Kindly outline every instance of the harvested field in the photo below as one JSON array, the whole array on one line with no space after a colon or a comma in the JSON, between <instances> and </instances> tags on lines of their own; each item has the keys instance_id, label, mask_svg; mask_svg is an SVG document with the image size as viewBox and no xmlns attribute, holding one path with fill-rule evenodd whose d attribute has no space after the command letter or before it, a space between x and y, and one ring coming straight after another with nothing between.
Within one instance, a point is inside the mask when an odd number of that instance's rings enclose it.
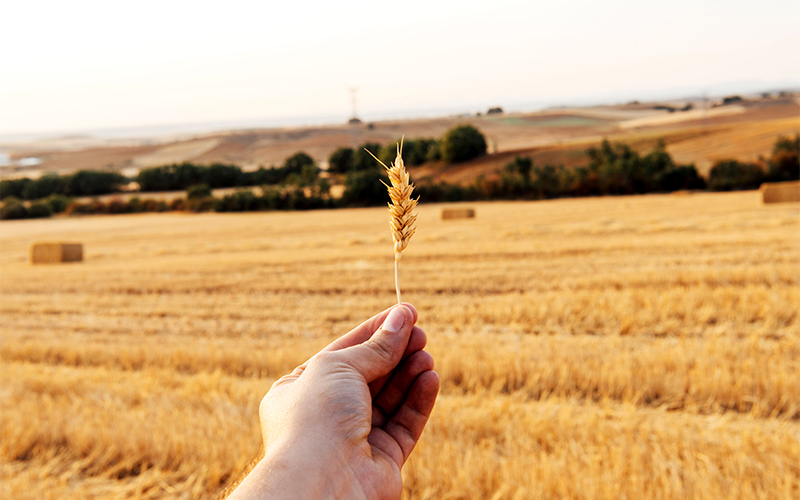
<instances>
[{"instance_id":1,"label":"harvested field","mask_svg":"<svg viewBox=\"0 0 800 500\"><path fill-rule=\"evenodd\" d=\"M479 215L474 219L440 220L442 205L421 205L418 231L402 262L403 297L417 306L443 384L430 424L405 469L405 499L662 498L796 498L800 493L800 214L798 204L762 204L759 191L733 193L637 196L535 202L470 204ZM384 208L297 213L165 214L3 221L0 236L0 378L0 495L4 498L210 498L235 479L260 450L257 405L271 383L336 337L394 301L393 258ZM44 239L84 242L84 263L71 266L32 266L27 263L29 244Z\"/></svg>"}]
</instances>

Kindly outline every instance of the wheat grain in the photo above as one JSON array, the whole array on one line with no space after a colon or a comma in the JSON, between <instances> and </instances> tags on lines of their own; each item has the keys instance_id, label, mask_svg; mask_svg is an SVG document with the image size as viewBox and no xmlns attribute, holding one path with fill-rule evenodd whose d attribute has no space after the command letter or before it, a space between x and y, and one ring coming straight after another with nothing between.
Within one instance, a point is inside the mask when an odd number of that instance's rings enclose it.
<instances>
[{"instance_id":1,"label":"wheat grain","mask_svg":"<svg viewBox=\"0 0 800 500\"><path fill-rule=\"evenodd\" d=\"M402 252L406 249L411 238L415 232L417 215L412 213L417 204L418 200L411 197L414 187L405 168L402 158L402 140L397 146L397 155L394 163L389 168L373 154L367 150L387 171L390 185L386 185L391 201L388 205L390 216L390 226L393 238L395 257L395 279L398 304L402 304L399 282L399 274L398 263L402 256Z\"/></svg>"}]
</instances>

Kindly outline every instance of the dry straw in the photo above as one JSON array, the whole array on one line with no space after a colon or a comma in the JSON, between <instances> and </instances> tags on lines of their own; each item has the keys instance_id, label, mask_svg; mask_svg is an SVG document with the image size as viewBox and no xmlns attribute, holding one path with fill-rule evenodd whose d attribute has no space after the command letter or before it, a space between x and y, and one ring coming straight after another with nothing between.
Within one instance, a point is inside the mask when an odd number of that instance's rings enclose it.
<instances>
[{"instance_id":1,"label":"dry straw","mask_svg":"<svg viewBox=\"0 0 800 500\"><path fill-rule=\"evenodd\" d=\"M418 200L411 197L414 187L405 168L402 158L402 138L397 147L397 155L394 163L389 168L373 154L367 150L387 171L390 185L386 185L391 201L388 205L390 216L390 225L394 244L395 260L395 280L398 304L402 304L399 282L398 264L402 256L402 252L407 248L410 239L415 232L417 215L412 213L417 204Z\"/></svg>"}]
</instances>

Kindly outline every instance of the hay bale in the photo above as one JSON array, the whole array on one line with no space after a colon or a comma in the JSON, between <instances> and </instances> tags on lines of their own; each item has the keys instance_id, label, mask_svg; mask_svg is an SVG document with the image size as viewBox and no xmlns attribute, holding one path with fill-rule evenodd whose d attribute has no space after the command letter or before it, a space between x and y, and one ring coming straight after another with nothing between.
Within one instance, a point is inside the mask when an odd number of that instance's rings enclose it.
<instances>
[{"instance_id":1,"label":"hay bale","mask_svg":"<svg viewBox=\"0 0 800 500\"><path fill-rule=\"evenodd\" d=\"M800 181L790 181L792 182L764 183L761 185L759 190L762 195L762 200L764 204L792 202L800 202Z\"/></svg>"},{"instance_id":2,"label":"hay bale","mask_svg":"<svg viewBox=\"0 0 800 500\"><path fill-rule=\"evenodd\" d=\"M81 262L83 259L83 251L82 244L78 243L36 243L31 246L30 253L30 260L32 264L49 263L76 262Z\"/></svg>"},{"instance_id":3,"label":"hay bale","mask_svg":"<svg viewBox=\"0 0 800 500\"><path fill-rule=\"evenodd\" d=\"M442 209L441 216L442 220L452 219L469 218L475 218L475 210L472 208L458 208L456 209Z\"/></svg>"}]
</instances>

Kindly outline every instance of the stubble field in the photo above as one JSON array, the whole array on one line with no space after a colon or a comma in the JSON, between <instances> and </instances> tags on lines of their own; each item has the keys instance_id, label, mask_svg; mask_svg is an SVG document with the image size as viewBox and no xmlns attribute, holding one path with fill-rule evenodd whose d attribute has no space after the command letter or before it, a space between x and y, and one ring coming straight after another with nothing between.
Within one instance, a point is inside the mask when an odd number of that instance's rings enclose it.
<instances>
[{"instance_id":1,"label":"stubble field","mask_svg":"<svg viewBox=\"0 0 800 500\"><path fill-rule=\"evenodd\" d=\"M796 498L800 493L800 205L761 206L756 192L477 204L475 220L440 221L438 205L420 206L419 229L400 266L404 298L416 306L442 381L442 390L430 423L404 471L407 499L651 498ZM294 213L116 216L4 222L0 228L0 498L209 498L224 490L260 451L257 406L272 382L344 332L394 302L392 255L386 212L381 208ZM26 256L31 241L83 241L87 260L82 264L30 266Z\"/></svg>"}]
</instances>

